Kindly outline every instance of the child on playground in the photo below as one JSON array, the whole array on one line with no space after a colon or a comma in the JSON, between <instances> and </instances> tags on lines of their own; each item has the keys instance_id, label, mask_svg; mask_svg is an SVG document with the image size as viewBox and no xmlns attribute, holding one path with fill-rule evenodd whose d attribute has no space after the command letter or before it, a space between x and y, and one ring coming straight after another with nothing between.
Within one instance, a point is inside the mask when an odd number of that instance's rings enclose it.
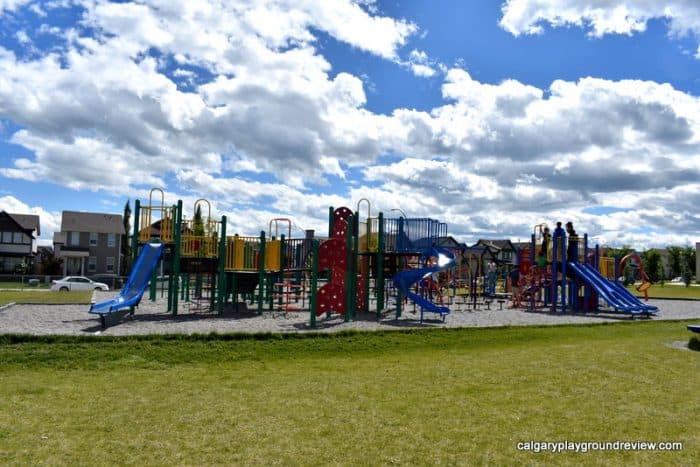
<instances>
[{"instance_id":1,"label":"child on playground","mask_svg":"<svg viewBox=\"0 0 700 467\"><path fill-rule=\"evenodd\" d=\"M521 305L520 301L519 282L520 276L517 264L509 273L509 278L511 282L511 290L512 308L520 307Z\"/></svg>"}]
</instances>

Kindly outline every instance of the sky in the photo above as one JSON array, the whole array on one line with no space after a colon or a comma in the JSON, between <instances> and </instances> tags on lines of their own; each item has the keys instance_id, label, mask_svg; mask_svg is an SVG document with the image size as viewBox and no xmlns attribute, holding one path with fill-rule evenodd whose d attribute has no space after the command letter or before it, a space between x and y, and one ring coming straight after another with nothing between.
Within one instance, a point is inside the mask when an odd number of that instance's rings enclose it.
<instances>
[{"instance_id":1,"label":"sky","mask_svg":"<svg viewBox=\"0 0 700 467\"><path fill-rule=\"evenodd\" d=\"M591 242L614 247L629 246L639 249L700 242L700 5L697 0L428 0L250 0L230 1L152 0L110 2L101 0L0 0L0 211L41 215L41 244L50 244L64 210L122 213L126 201L148 204L152 187L164 190L166 205L182 200L188 218L198 198L210 201L213 217L228 216L227 233L258 234L275 218L291 218L296 238L304 228L326 235L328 206L359 209L361 218L383 212L386 217L428 217L448 223L448 234L470 245L480 238L528 240L536 224L572 221L579 234L588 233Z\"/></svg>"}]
</instances>

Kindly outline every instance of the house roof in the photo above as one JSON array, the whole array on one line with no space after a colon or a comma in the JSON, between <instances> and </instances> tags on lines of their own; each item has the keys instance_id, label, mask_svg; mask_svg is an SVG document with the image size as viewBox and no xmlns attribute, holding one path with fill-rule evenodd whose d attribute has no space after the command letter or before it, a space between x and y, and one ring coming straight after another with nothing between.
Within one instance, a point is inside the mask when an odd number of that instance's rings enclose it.
<instances>
[{"instance_id":1,"label":"house roof","mask_svg":"<svg viewBox=\"0 0 700 467\"><path fill-rule=\"evenodd\" d=\"M40 219L38 215L24 214L13 214L9 214L25 229L35 231L36 235L40 235Z\"/></svg>"},{"instance_id":2,"label":"house roof","mask_svg":"<svg viewBox=\"0 0 700 467\"><path fill-rule=\"evenodd\" d=\"M500 250L515 250L516 248L512 242L507 239L503 240L487 239L479 239L475 245L475 246L480 245L486 245L491 247L495 247Z\"/></svg>"},{"instance_id":3,"label":"house roof","mask_svg":"<svg viewBox=\"0 0 700 467\"><path fill-rule=\"evenodd\" d=\"M450 236L442 236L437 238L437 245L440 246L453 246L466 247L465 243L458 242L454 237Z\"/></svg>"},{"instance_id":4,"label":"house roof","mask_svg":"<svg viewBox=\"0 0 700 467\"><path fill-rule=\"evenodd\" d=\"M105 233L124 234L123 219L121 215L115 214L68 211L67 211L62 211L61 232L84 232Z\"/></svg>"},{"instance_id":5,"label":"house roof","mask_svg":"<svg viewBox=\"0 0 700 467\"><path fill-rule=\"evenodd\" d=\"M9 216L23 229L33 232L38 236L40 235L40 221L38 215L24 214L9 213L2 211Z\"/></svg>"}]
</instances>

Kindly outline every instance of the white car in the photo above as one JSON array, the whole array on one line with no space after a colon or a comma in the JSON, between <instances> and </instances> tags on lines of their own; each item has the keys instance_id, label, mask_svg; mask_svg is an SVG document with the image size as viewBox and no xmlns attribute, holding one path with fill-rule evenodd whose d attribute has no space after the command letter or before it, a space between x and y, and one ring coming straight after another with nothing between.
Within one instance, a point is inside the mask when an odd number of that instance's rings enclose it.
<instances>
[{"instance_id":1,"label":"white car","mask_svg":"<svg viewBox=\"0 0 700 467\"><path fill-rule=\"evenodd\" d=\"M74 291L95 290L108 291L109 289L108 285L100 282L95 282L86 277L80 276L67 276L59 280L52 281L51 291Z\"/></svg>"}]
</instances>

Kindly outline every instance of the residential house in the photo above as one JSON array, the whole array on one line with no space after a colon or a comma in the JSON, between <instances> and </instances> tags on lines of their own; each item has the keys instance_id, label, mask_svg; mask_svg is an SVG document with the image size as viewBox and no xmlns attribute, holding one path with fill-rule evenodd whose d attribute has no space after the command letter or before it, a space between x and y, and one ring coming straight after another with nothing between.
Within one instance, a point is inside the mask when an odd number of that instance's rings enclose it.
<instances>
[{"instance_id":1,"label":"residential house","mask_svg":"<svg viewBox=\"0 0 700 467\"><path fill-rule=\"evenodd\" d=\"M35 266L34 261L37 250L37 238L40 234L40 217L36 215L8 213L4 210L0 212L0 273L13 273L23 268L27 272L32 272Z\"/></svg>"},{"instance_id":2,"label":"residential house","mask_svg":"<svg viewBox=\"0 0 700 467\"><path fill-rule=\"evenodd\" d=\"M496 258L498 265L510 266L516 264L518 259L518 248L509 240L501 240L479 239L473 247L486 247Z\"/></svg>"},{"instance_id":3,"label":"residential house","mask_svg":"<svg viewBox=\"0 0 700 467\"><path fill-rule=\"evenodd\" d=\"M54 233L54 247L55 255L63 260L64 269L63 274L70 275L119 274L121 262L121 243L124 232L123 219L121 215L115 214L63 211L60 232Z\"/></svg>"}]
</instances>

